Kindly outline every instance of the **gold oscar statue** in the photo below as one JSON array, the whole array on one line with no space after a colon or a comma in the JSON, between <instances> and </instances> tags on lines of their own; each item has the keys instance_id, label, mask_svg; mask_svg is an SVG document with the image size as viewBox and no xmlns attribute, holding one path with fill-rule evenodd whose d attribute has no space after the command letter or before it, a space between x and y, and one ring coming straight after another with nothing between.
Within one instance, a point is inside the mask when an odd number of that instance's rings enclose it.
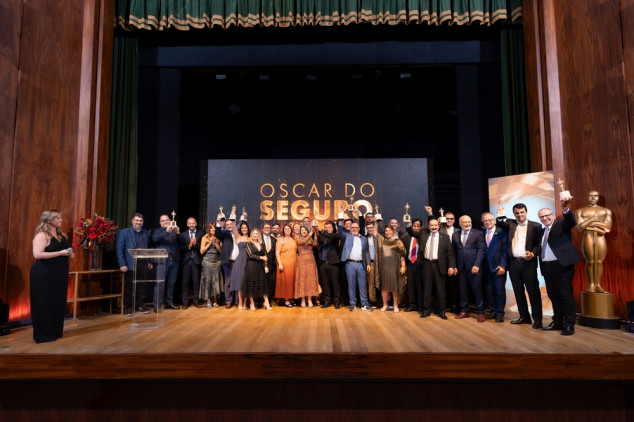
<instances>
[{"instance_id":1,"label":"gold oscar statue","mask_svg":"<svg viewBox=\"0 0 634 422\"><path fill-rule=\"evenodd\" d=\"M169 227L173 228L177 227L177 222L175 220L175 216L176 214L174 210L173 210L171 214L172 216L172 220L170 220L170 225Z\"/></svg>"},{"instance_id":2,"label":"gold oscar statue","mask_svg":"<svg viewBox=\"0 0 634 422\"><path fill-rule=\"evenodd\" d=\"M612 319L614 315L613 295L602 288L601 281L603 270L603 262L607 254L607 245L605 236L612 228L612 211L599 205L599 192L593 189L587 193L587 205L574 211L577 223L577 227L582 233L582 253L586 260L585 270L588 283L587 290L581 293L582 315L593 318L603 318Z\"/></svg>"},{"instance_id":3,"label":"gold oscar statue","mask_svg":"<svg viewBox=\"0 0 634 422\"><path fill-rule=\"evenodd\" d=\"M409 213L410 207L409 203L406 203L405 208L405 213L403 216L403 222L406 223L411 223L411 217Z\"/></svg>"}]
</instances>

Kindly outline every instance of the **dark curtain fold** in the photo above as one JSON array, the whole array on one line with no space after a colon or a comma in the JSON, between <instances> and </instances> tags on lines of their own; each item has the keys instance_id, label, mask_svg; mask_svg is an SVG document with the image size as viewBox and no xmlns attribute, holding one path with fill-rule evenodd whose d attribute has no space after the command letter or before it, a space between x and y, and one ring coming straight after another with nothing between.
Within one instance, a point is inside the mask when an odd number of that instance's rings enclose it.
<instances>
[{"instance_id":1,"label":"dark curtain fold","mask_svg":"<svg viewBox=\"0 0 634 422\"><path fill-rule=\"evenodd\" d=\"M163 30L169 28L184 30L216 27L227 28L232 26L251 27L328 26L360 23L398 25L396 24L459 25L469 25L473 24L489 26L498 23L515 23L521 20L521 0L117 0L115 13L117 26L127 29Z\"/></svg>"},{"instance_id":2,"label":"dark curtain fold","mask_svg":"<svg viewBox=\"0 0 634 422\"><path fill-rule=\"evenodd\" d=\"M114 42L112 97L110 132L107 214L114 222L122 228L128 226L129 222L136 211L138 155L137 149L138 85L138 41L134 38L116 36Z\"/></svg>"},{"instance_id":3,"label":"dark curtain fold","mask_svg":"<svg viewBox=\"0 0 634 422\"><path fill-rule=\"evenodd\" d=\"M504 27L501 32L502 99L505 164L506 175L526 173L530 172L530 164L526 100L525 69L522 27Z\"/></svg>"}]
</instances>

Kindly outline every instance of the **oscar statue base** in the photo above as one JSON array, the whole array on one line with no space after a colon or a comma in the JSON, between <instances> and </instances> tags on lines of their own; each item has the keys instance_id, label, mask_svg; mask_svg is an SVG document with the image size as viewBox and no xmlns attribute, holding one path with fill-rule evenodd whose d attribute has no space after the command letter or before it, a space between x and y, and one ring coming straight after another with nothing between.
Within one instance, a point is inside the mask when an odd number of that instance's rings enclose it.
<instances>
[{"instance_id":1,"label":"oscar statue base","mask_svg":"<svg viewBox=\"0 0 634 422\"><path fill-rule=\"evenodd\" d=\"M586 291L581 292L581 314L578 314L577 321L579 325L593 328L606 329L620 329L619 318L614 316L614 299L612 293L597 293Z\"/></svg>"}]
</instances>

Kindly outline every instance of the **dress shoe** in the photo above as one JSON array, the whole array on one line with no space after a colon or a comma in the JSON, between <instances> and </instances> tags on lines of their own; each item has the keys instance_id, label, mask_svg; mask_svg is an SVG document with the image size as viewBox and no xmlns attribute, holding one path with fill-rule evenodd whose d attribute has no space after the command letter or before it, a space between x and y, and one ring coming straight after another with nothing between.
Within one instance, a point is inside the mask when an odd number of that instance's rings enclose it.
<instances>
[{"instance_id":1,"label":"dress shoe","mask_svg":"<svg viewBox=\"0 0 634 422\"><path fill-rule=\"evenodd\" d=\"M233 305L233 303L228 303L230 304L226 304L225 308L227 309L231 309Z\"/></svg>"},{"instance_id":2,"label":"dress shoe","mask_svg":"<svg viewBox=\"0 0 634 422\"><path fill-rule=\"evenodd\" d=\"M167 304L165 305L165 309L171 309L176 310L180 309L177 305L176 307L173 303L171 304Z\"/></svg>"},{"instance_id":3,"label":"dress shoe","mask_svg":"<svg viewBox=\"0 0 634 422\"><path fill-rule=\"evenodd\" d=\"M565 324L561 332L561 335L567 336L575 334L574 325L569 324Z\"/></svg>"},{"instance_id":4,"label":"dress shoe","mask_svg":"<svg viewBox=\"0 0 634 422\"><path fill-rule=\"evenodd\" d=\"M182 306L182 310L184 310L188 309L190 305L189 304L185 304Z\"/></svg>"},{"instance_id":5,"label":"dress shoe","mask_svg":"<svg viewBox=\"0 0 634 422\"><path fill-rule=\"evenodd\" d=\"M524 324L532 324L532 323L531 319L526 319L521 317L517 319L512 321L511 320L511 324L517 324L515 325Z\"/></svg>"},{"instance_id":6,"label":"dress shoe","mask_svg":"<svg viewBox=\"0 0 634 422\"><path fill-rule=\"evenodd\" d=\"M503 323L504 321L504 316L500 315L496 315L495 318L495 322L499 323Z\"/></svg>"},{"instance_id":7,"label":"dress shoe","mask_svg":"<svg viewBox=\"0 0 634 422\"><path fill-rule=\"evenodd\" d=\"M439 311L438 315L441 319L446 320L448 319L444 311L440 312Z\"/></svg>"},{"instance_id":8,"label":"dress shoe","mask_svg":"<svg viewBox=\"0 0 634 422\"><path fill-rule=\"evenodd\" d=\"M559 323L555 323L553 320L548 326L544 327L542 327L542 330L548 331L561 330L563 329L563 324Z\"/></svg>"},{"instance_id":9,"label":"dress shoe","mask_svg":"<svg viewBox=\"0 0 634 422\"><path fill-rule=\"evenodd\" d=\"M412 312L416 310L416 307L414 306L410 306L406 308L403 310L406 312Z\"/></svg>"},{"instance_id":10,"label":"dress shoe","mask_svg":"<svg viewBox=\"0 0 634 422\"><path fill-rule=\"evenodd\" d=\"M426 311L425 311L420 314L420 318L426 318L430 316L430 312Z\"/></svg>"},{"instance_id":11,"label":"dress shoe","mask_svg":"<svg viewBox=\"0 0 634 422\"><path fill-rule=\"evenodd\" d=\"M469 316L469 314L464 312L461 312L455 316L455 319L461 319L468 318Z\"/></svg>"},{"instance_id":12,"label":"dress shoe","mask_svg":"<svg viewBox=\"0 0 634 422\"><path fill-rule=\"evenodd\" d=\"M141 306L137 309L137 313L140 314L147 314L150 312L148 311L142 306Z\"/></svg>"},{"instance_id":13,"label":"dress shoe","mask_svg":"<svg viewBox=\"0 0 634 422\"><path fill-rule=\"evenodd\" d=\"M324 302L321 306L322 309L329 308L331 305L331 303L329 302Z\"/></svg>"},{"instance_id":14,"label":"dress shoe","mask_svg":"<svg viewBox=\"0 0 634 422\"><path fill-rule=\"evenodd\" d=\"M196 303L196 308L201 308L204 306L200 303Z\"/></svg>"},{"instance_id":15,"label":"dress shoe","mask_svg":"<svg viewBox=\"0 0 634 422\"><path fill-rule=\"evenodd\" d=\"M539 329L543 328L543 325L541 321L536 321L532 324L532 328L535 329Z\"/></svg>"},{"instance_id":16,"label":"dress shoe","mask_svg":"<svg viewBox=\"0 0 634 422\"><path fill-rule=\"evenodd\" d=\"M478 323L484 323L486 319L484 314L479 314L478 317Z\"/></svg>"}]
</instances>

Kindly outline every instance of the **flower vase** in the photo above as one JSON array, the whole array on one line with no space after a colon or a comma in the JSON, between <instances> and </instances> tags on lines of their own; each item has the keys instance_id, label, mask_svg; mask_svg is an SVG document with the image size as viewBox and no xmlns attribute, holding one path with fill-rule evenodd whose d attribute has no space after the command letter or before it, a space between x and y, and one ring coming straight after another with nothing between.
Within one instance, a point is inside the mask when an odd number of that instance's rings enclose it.
<instances>
[{"instance_id":1,"label":"flower vase","mask_svg":"<svg viewBox=\"0 0 634 422\"><path fill-rule=\"evenodd\" d=\"M96 249L90 252L90 270L93 271L98 271L102 270L102 252L100 249Z\"/></svg>"}]
</instances>

